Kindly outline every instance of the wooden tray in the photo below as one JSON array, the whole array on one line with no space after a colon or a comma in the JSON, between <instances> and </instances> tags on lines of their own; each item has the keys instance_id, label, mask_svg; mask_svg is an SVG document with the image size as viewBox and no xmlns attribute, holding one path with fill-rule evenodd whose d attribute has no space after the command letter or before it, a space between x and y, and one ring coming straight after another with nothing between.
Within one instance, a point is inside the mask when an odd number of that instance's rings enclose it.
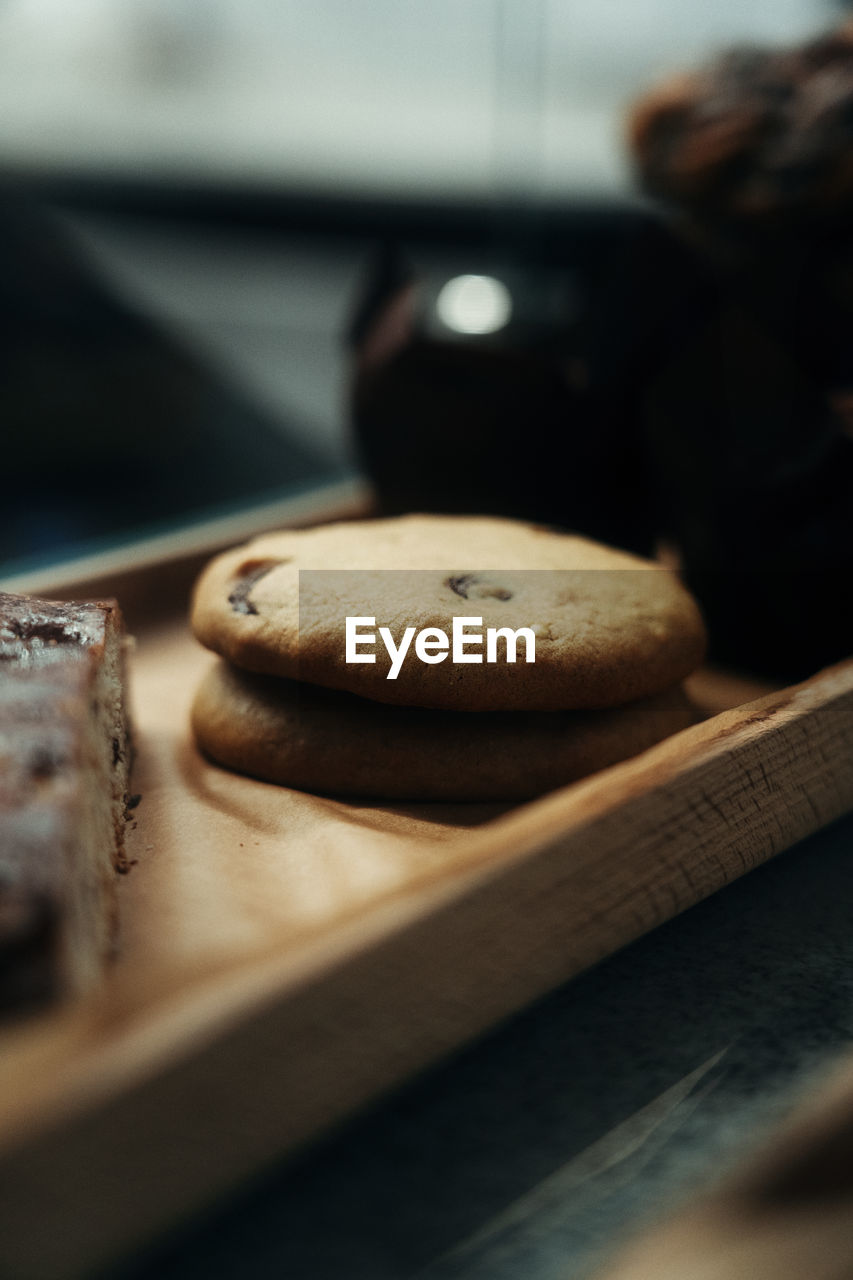
<instances>
[{"instance_id":1,"label":"wooden tray","mask_svg":"<svg viewBox=\"0 0 853 1280\"><path fill-rule=\"evenodd\" d=\"M136 865L121 886L124 950L98 996L8 1029L0 1037L0 1273L21 1279L77 1275L107 1262L532 1000L853 807L853 662L828 670L807 683L725 711L637 758L544 799L503 814L475 806L378 807L334 802L232 776L201 761L188 738L186 708L208 657L191 642L182 620L165 621L152 610L140 633L131 671L140 754L134 787L144 794L129 841ZM699 682L699 693L736 703L744 690Z\"/></svg>"}]
</instances>

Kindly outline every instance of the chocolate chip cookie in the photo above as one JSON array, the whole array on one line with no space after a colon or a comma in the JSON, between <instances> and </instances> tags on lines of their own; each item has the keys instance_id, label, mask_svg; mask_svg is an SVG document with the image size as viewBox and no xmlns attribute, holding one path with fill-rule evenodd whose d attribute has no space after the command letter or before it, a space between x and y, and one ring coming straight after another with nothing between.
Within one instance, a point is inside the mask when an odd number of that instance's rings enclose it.
<instances>
[{"instance_id":1,"label":"chocolate chip cookie","mask_svg":"<svg viewBox=\"0 0 853 1280\"><path fill-rule=\"evenodd\" d=\"M672 573L649 562L575 536L504 519L415 515L392 519L328 525L310 530L273 532L218 557L205 569L195 592L191 623L200 641L242 669L342 690L382 703L458 711L573 710L616 706L655 694L678 683L702 661L706 633L696 604ZM456 619L473 637L460 652L449 640ZM373 639L348 647L348 627ZM395 662L393 653L407 642L404 660ZM494 633L494 660L490 660L490 632Z\"/></svg>"},{"instance_id":2,"label":"chocolate chip cookie","mask_svg":"<svg viewBox=\"0 0 853 1280\"><path fill-rule=\"evenodd\" d=\"M692 723L697 716L680 687L627 706L602 711L457 713L381 705L346 693L248 673L218 662L203 680L193 704L192 723L199 746L216 763L259 779L309 791L343 796L426 801L519 801L536 797L636 754Z\"/></svg>"}]
</instances>

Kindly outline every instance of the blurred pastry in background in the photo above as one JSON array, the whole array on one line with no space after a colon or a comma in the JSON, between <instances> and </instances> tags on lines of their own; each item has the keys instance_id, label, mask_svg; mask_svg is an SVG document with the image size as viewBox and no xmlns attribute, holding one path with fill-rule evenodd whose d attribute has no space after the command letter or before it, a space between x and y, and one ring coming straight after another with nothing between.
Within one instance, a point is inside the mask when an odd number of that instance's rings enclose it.
<instances>
[{"instance_id":1,"label":"blurred pastry in background","mask_svg":"<svg viewBox=\"0 0 853 1280\"><path fill-rule=\"evenodd\" d=\"M651 466L659 479L665 535L678 547L686 579L703 603L715 656L728 663L790 681L853 653L853 614L845 584L853 570L853 451L848 410L853 378L853 24L796 48L737 50L721 55L704 68L671 79L634 105L628 130L639 181L648 194L665 203L675 230L695 258L694 300L643 392L644 424Z\"/></svg>"},{"instance_id":2,"label":"blurred pastry in background","mask_svg":"<svg viewBox=\"0 0 853 1280\"><path fill-rule=\"evenodd\" d=\"M853 611L845 585L853 572L853 139L853 24L799 47L779 50L749 49L722 54L704 68L672 77L638 101L629 115L629 138L638 181L651 200L645 212L568 215L562 238L491 269L513 304L512 316L492 330L454 331L439 314L443 283L385 253L366 288L350 333L354 359L351 404L357 447L385 515L417 510L505 515L545 522L645 556L666 545L705 612L713 661L779 682L797 681L853 652Z\"/></svg>"},{"instance_id":3,"label":"blurred pastry in background","mask_svg":"<svg viewBox=\"0 0 853 1280\"><path fill-rule=\"evenodd\" d=\"M642 98L633 108L630 120L630 140L643 188L650 194L691 213L703 226L725 226L744 235L760 231L762 235L823 222L840 223L853 204L853 159L850 149L853 126L853 22L832 33L799 46L779 49L744 47L725 52L700 69L674 76Z\"/></svg>"}]
</instances>

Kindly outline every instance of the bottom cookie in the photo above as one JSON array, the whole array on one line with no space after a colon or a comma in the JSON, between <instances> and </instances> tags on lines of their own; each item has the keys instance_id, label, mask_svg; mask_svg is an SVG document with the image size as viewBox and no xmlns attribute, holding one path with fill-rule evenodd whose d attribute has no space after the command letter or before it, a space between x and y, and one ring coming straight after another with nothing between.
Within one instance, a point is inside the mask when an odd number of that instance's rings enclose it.
<instances>
[{"instance_id":1,"label":"bottom cookie","mask_svg":"<svg viewBox=\"0 0 853 1280\"><path fill-rule=\"evenodd\" d=\"M416 801L516 801L534 798L634 755L694 722L697 715L681 687L622 707L592 712L448 712L387 705L311 685L246 673L221 662L206 675L193 701L192 726L199 746L212 760L228 768L267 781L311 792L361 798Z\"/></svg>"}]
</instances>

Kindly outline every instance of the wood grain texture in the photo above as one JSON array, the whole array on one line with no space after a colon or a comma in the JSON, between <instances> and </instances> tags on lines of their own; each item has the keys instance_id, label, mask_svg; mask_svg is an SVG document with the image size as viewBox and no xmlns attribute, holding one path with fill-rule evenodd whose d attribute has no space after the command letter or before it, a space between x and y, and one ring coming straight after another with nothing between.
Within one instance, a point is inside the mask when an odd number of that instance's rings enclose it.
<instances>
[{"instance_id":1,"label":"wood grain texture","mask_svg":"<svg viewBox=\"0 0 853 1280\"><path fill-rule=\"evenodd\" d=\"M510 813L432 806L381 808L324 800L226 774L201 760L188 742L185 710L207 660L175 626L141 638L135 674L143 799L131 847L139 863L123 886L124 951L113 977L99 997L7 1032L0 1043L0 1272L21 1279L78 1275L130 1248L542 994L853 807L853 662L714 718L624 764Z\"/></svg>"}]
</instances>

